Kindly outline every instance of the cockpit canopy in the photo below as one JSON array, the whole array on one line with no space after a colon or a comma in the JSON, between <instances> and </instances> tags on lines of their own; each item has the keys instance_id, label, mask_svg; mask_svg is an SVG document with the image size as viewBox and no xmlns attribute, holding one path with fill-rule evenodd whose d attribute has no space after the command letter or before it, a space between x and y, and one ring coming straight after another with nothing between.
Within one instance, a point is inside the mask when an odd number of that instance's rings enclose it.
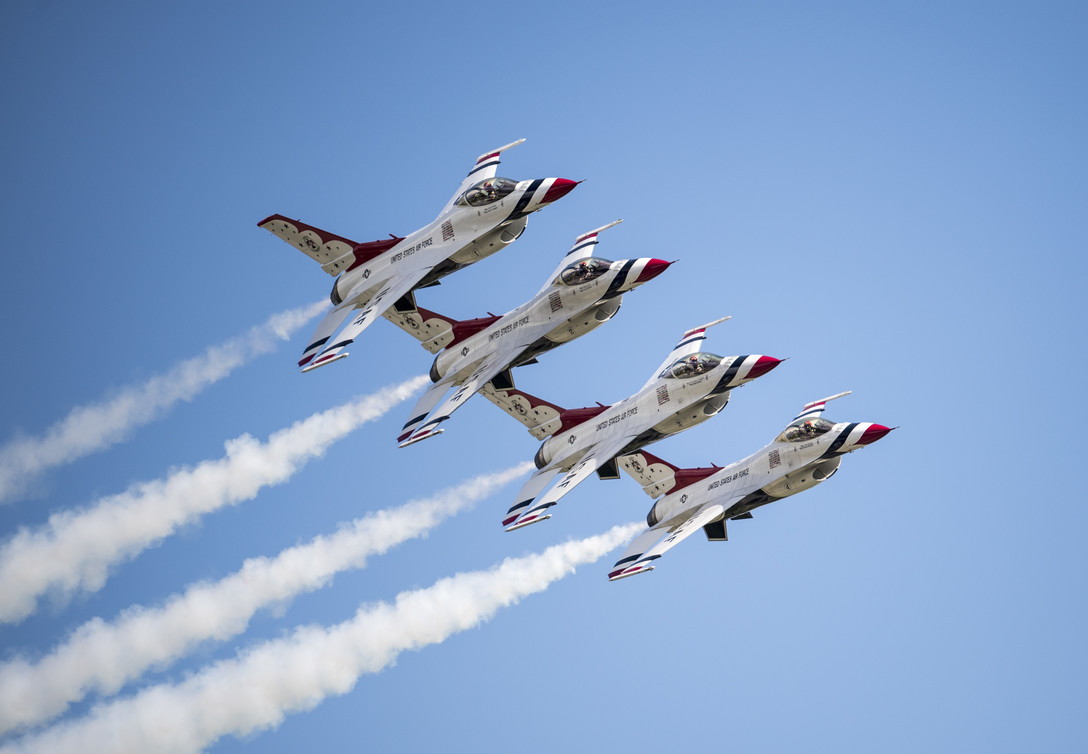
<instances>
[{"instance_id":1,"label":"cockpit canopy","mask_svg":"<svg viewBox=\"0 0 1088 754\"><path fill-rule=\"evenodd\" d=\"M507 178L495 177L481 181L470 188L458 199L457 204L464 206L472 206L476 207L483 206L496 202L509 194L516 188L517 182Z\"/></svg>"},{"instance_id":2,"label":"cockpit canopy","mask_svg":"<svg viewBox=\"0 0 1088 754\"><path fill-rule=\"evenodd\" d=\"M831 430L835 424L820 417L806 419L799 419L790 424L776 439L780 441L797 442L813 439Z\"/></svg>"},{"instance_id":3,"label":"cockpit canopy","mask_svg":"<svg viewBox=\"0 0 1088 754\"><path fill-rule=\"evenodd\" d=\"M569 286L582 284L593 280L608 271L612 263L610 260L594 257L589 257L570 264L563 269L559 276L559 282Z\"/></svg>"},{"instance_id":4,"label":"cockpit canopy","mask_svg":"<svg viewBox=\"0 0 1088 754\"><path fill-rule=\"evenodd\" d=\"M718 366L722 362L722 357L706 352L699 352L682 358L676 361L660 375L665 378L687 379L707 372Z\"/></svg>"}]
</instances>

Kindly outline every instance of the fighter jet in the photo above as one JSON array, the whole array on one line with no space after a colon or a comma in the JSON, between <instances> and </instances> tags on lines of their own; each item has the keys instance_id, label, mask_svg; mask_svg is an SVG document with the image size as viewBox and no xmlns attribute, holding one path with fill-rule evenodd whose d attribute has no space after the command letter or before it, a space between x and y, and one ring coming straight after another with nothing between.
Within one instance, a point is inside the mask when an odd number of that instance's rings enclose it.
<instances>
[{"instance_id":1,"label":"fighter jet","mask_svg":"<svg viewBox=\"0 0 1088 754\"><path fill-rule=\"evenodd\" d=\"M434 384L422 395L398 439L401 448L444 432L440 424L487 383L512 367L535 362L537 356L587 333L612 318L620 308L622 295L663 272L671 263L653 257L612 261L595 256L598 234L622 221L617 221L578 236L571 249L532 299L502 316L494 315L461 322L415 306L411 293L383 315L419 340L426 349L437 354L429 373ZM453 387L457 389L438 405Z\"/></svg>"},{"instance_id":2,"label":"fighter jet","mask_svg":"<svg viewBox=\"0 0 1088 754\"><path fill-rule=\"evenodd\" d=\"M517 239L526 227L528 215L567 195L578 183L572 180L553 178L517 181L495 176L501 152L525 141L521 139L479 156L471 171L434 221L407 236L364 243L358 243L276 213L257 224L292 245L322 265L324 271L336 278L330 297L333 306L317 328L299 363L305 372L347 357L346 347L390 306L414 289L437 284L442 277L497 252ZM362 310L334 340L333 335L358 308Z\"/></svg>"},{"instance_id":3,"label":"fighter jet","mask_svg":"<svg viewBox=\"0 0 1088 754\"><path fill-rule=\"evenodd\" d=\"M616 404L568 410L515 389L511 380L493 380L479 392L522 423L536 439L546 439L534 457L538 471L527 481L502 522L509 532L550 518L549 508L595 471L602 479L618 478L615 456L628 454L648 444L701 423L722 410L728 402L731 390L765 374L781 363L779 359L763 355L722 357L699 350L707 329L730 318L726 317L686 332L641 390ZM559 472L567 472L534 506L534 501Z\"/></svg>"},{"instance_id":4,"label":"fighter jet","mask_svg":"<svg viewBox=\"0 0 1088 754\"><path fill-rule=\"evenodd\" d=\"M664 553L698 529L703 529L709 541L727 541L726 520L751 519L753 509L795 494L827 480L837 471L843 455L875 442L889 433L892 428L870 422L852 423L833 423L821 418L826 402L847 395L849 391L806 404L802 411L772 442L749 457L724 467L682 469L643 451L618 458L619 465L639 483L651 498L658 498L647 515L648 530L634 540L609 573L609 579L613 581L654 570L653 563Z\"/></svg>"}]
</instances>

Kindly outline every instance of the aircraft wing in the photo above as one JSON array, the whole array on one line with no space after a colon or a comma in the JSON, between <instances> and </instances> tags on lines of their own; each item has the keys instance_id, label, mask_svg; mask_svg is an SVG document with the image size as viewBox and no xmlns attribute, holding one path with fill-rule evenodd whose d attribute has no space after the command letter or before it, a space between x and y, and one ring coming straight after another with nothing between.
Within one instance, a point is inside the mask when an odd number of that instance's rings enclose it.
<instances>
[{"instance_id":1,"label":"aircraft wing","mask_svg":"<svg viewBox=\"0 0 1088 754\"><path fill-rule=\"evenodd\" d=\"M392 306L386 309L382 316L418 340L423 347L432 354L437 354L454 338L453 326L457 321L450 318L417 306L413 292L409 292Z\"/></svg>"},{"instance_id":2,"label":"aircraft wing","mask_svg":"<svg viewBox=\"0 0 1088 754\"><path fill-rule=\"evenodd\" d=\"M404 430L413 434L406 438L403 431L400 437L403 446L431 437L442 432L439 425L450 417L455 410L503 371L532 343L554 326L554 323L541 323L534 326L523 327L501 339L498 347L482 359L470 376L459 385L452 385L451 381L441 381L432 386L428 393L442 385L443 394L452 387L456 388L452 394L428 416L422 411L427 394L422 398L409 423L405 425Z\"/></svg>"},{"instance_id":3,"label":"aircraft wing","mask_svg":"<svg viewBox=\"0 0 1088 754\"><path fill-rule=\"evenodd\" d=\"M546 511L557 504L560 499L613 458L636 436L637 432L618 437L606 444L602 444L590 449L582 459L557 483L532 506L532 500L526 500L524 512L520 514L515 522L505 530L510 531L550 518L550 514L545 515Z\"/></svg>"},{"instance_id":4,"label":"aircraft wing","mask_svg":"<svg viewBox=\"0 0 1088 754\"><path fill-rule=\"evenodd\" d=\"M721 503L710 503L699 508L693 515L678 526L671 527L661 524L651 528L635 539L615 564L609 574L609 580L613 581L653 570L653 562L678 543L703 527L723 515L725 508Z\"/></svg>"},{"instance_id":5,"label":"aircraft wing","mask_svg":"<svg viewBox=\"0 0 1088 754\"><path fill-rule=\"evenodd\" d=\"M505 380L496 379L482 386L479 391L481 395L498 406L515 419L524 425L535 439L543 440L559 428L561 421L560 417L563 408L516 389L508 376Z\"/></svg>"},{"instance_id":6,"label":"aircraft wing","mask_svg":"<svg viewBox=\"0 0 1088 754\"><path fill-rule=\"evenodd\" d=\"M495 177L497 168L500 163L499 156L501 152L523 143L526 139L522 138L503 146L480 155L472 168L457 190L440 212L439 217L449 211L460 196L467 190L480 181Z\"/></svg>"},{"instance_id":7,"label":"aircraft wing","mask_svg":"<svg viewBox=\"0 0 1088 754\"><path fill-rule=\"evenodd\" d=\"M326 273L335 277L358 261L373 258L399 243L404 238L393 236L389 239L359 244L346 238L279 214L274 214L261 221L258 226L267 230L286 242L300 250L309 257L320 264Z\"/></svg>"},{"instance_id":8,"label":"aircraft wing","mask_svg":"<svg viewBox=\"0 0 1088 754\"><path fill-rule=\"evenodd\" d=\"M679 468L643 450L638 451L617 458L618 466L625 471L642 486L643 491L653 499L669 492L676 484L676 473Z\"/></svg>"},{"instance_id":9,"label":"aircraft wing","mask_svg":"<svg viewBox=\"0 0 1088 754\"><path fill-rule=\"evenodd\" d=\"M361 311L339 334L334 343L327 345L315 355L311 362L303 371L308 371L331 363L349 355L343 350L364 330L398 300L410 291L435 265L428 264L388 280L376 294L370 298ZM344 308L353 307L349 298L340 306Z\"/></svg>"},{"instance_id":10,"label":"aircraft wing","mask_svg":"<svg viewBox=\"0 0 1088 754\"><path fill-rule=\"evenodd\" d=\"M652 374L644 385L642 389L654 382L665 369L681 358L697 352L701 349L700 342L706 339L705 331L710 327L732 318L727 316L693 329L686 331L678 343L662 363Z\"/></svg>"}]
</instances>

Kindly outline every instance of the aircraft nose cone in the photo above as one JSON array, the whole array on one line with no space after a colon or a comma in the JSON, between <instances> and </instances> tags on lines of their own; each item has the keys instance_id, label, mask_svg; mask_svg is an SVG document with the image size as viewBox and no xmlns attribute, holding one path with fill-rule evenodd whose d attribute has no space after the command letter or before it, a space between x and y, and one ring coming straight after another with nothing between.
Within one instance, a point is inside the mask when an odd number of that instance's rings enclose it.
<instances>
[{"instance_id":1,"label":"aircraft nose cone","mask_svg":"<svg viewBox=\"0 0 1088 754\"><path fill-rule=\"evenodd\" d=\"M770 356L762 355L752 367L749 372L747 378L754 379L762 376L772 370L780 364L782 360Z\"/></svg>"},{"instance_id":2,"label":"aircraft nose cone","mask_svg":"<svg viewBox=\"0 0 1088 754\"><path fill-rule=\"evenodd\" d=\"M571 191L577 186L579 182L561 178L555 178L552 185L546 193L541 204L548 204L561 198Z\"/></svg>"},{"instance_id":3,"label":"aircraft nose cone","mask_svg":"<svg viewBox=\"0 0 1088 754\"><path fill-rule=\"evenodd\" d=\"M639 275L636 282L643 283L656 277L669 267L672 263L660 259L652 258L646 264L642 271Z\"/></svg>"},{"instance_id":4,"label":"aircraft nose cone","mask_svg":"<svg viewBox=\"0 0 1088 754\"><path fill-rule=\"evenodd\" d=\"M873 423L869 428L865 430L861 437L857 440L856 445L865 445L870 444L882 438L893 429L879 424Z\"/></svg>"}]
</instances>

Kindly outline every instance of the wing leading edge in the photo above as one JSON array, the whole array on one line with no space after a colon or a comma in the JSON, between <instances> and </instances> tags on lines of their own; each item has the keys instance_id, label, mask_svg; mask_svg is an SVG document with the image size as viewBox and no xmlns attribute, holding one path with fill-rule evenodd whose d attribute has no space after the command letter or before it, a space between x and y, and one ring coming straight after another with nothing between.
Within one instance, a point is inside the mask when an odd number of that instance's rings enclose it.
<instances>
[{"instance_id":1,"label":"wing leading edge","mask_svg":"<svg viewBox=\"0 0 1088 754\"><path fill-rule=\"evenodd\" d=\"M458 385L451 380L444 380L432 386L432 390L441 388L442 394L454 387L454 392L432 412L425 402L427 394L423 396L413 412L413 416L398 439L402 441L402 447L436 435L443 431L437 426L451 417L453 412L495 378L510 367L511 363L529 346L552 327L553 323L544 322L531 326L519 328L515 337L506 337L500 346L481 360L470 376ZM437 402L437 398L433 398L434 402L429 405L432 409ZM405 433L410 433L411 437L407 439ZM424 419L428 420L420 426Z\"/></svg>"},{"instance_id":2,"label":"wing leading edge","mask_svg":"<svg viewBox=\"0 0 1088 754\"><path fill-rule=\"evenodd\" d=\"M679 525L671 528L667 525L661 524L651 528L635 539L615 564L609 574L609 580L614 581L654 570L653 562L658 559L667 551L696 531L722 517L725 509L721 503L712 503L699 508L694 514Z\"/></svg>"},{"instance_id":3,"label":"wing leading edge","mask_svg":"<svg viewBox=\"0 0 1088 754\"><path fill-rule=\"evenodd\" d=\"M514 512L513 507L504 522L507 527L506 531L512 531L551 517L544 514L574 488L613 459L638 433L631 433L615 438L611 442L592 448L534 505L527 507L534 502L532 498L519 503L517 507L524 508L524 512L519 512L516 520L511 523L509 514ZM538 492L544 489L545 485L541 485Z\"/></svg>"},{"instance_id":4,"label":"wing leading edge","mask_svg":"<svg viewBox=\"0 0 1088 754\"><path fill-rule=\"evenodd\" d=\"M357 336L378 318L399 299L410 291L435 265L428 265L389 281L363 306L362 311L353 321L342 330L333 344L324 346L319 352L310 352L330 339L330 335L349 313L360 306L347 300L327 315L321 324L300 365L310 361L301 371L307 372L346 357L348 353L344 349L352 343ZM327 322L333 324L334 316L336 320L323 341L319 336Z\"/></svg>"}]
</instances>

